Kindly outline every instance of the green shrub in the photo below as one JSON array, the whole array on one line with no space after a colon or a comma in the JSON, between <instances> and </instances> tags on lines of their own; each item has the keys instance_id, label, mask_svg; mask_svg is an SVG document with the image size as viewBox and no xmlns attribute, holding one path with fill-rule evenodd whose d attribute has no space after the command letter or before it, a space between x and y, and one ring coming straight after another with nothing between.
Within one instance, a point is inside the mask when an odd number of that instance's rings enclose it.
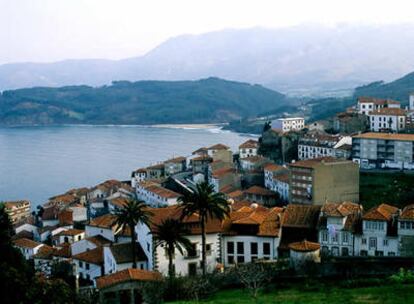
<instances>
[{"instance_id":1,"label":"green shrub","mask_svg":"<svg viewBox=\"0 0 414 304\"><path fill-rule=\"evenodd\" d=\"M398 284L402 284L413 283L414 281L414 275L412 271L403 269L404 268L400 268L399 272L389 277L389 281L392 283Z\"/></svg>"}]
</instances>

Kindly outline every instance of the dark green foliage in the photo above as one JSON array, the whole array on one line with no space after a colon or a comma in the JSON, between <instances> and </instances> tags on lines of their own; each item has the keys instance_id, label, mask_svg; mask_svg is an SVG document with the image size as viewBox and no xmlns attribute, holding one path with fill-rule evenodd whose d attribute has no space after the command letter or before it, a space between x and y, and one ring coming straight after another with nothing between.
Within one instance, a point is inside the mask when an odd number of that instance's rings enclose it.
<instances>
[{"instance_id":1,"label":"dark green foliage","mask_svg":"<svg viewBox=\"0 0 414 304\"><path fill-rule=\"evenodd\" d=\"M414 72L402 77L394 81L389 83L385 83L381 81L376 82L363 86L356 88L354 94L356 97L363 96L368 96L382 98L388 98L400 101L405 105L408 104L409 94L414 92Z\"/></svg>"},{"instance_id":2,"label":"dark green foliage","mask_svg":"<svg viewBox=\"0 0 414 304\"><path fill-rule=\"evenodd\" d=\"M131 199L116 213L117 218L114 223L123 229L130 229L131 233L131 246L133 261L133 268L137 268L136 257L136 237L135 226L139 223L145 224L149 227L151 213L147 209L147 205L142 201Z\"/></svg>"},{"instance_id":3,"label":"dark green foliage","mask_svg":"<svg viewBox=\"0 0 414 304\"><path fill-rule=\"evenodd\" d=\"M251 117L270 108L281 107L286 104L285 96L279 93L257 85L228 81L216 78L210 78L197 81L147 81L131 82L125 81L115 82L110 86L106 86L95 88L87 86L75 86L56 88L45 88L41 87L3 92L0 96L0 122L4 125L57 124L67 123L116 124L188 123L225 122L243 117Z\"/></svg>"},{"instance_id":4,"label":"dark green foliage","mask_svg":"<svg viewBox=\"0 0 414 304\"><path fill-rule=\"evenodd\" d=\"M183 206L182 216L183 218L198 214L202 237L202 270L204 276L206 273L206 235L205 226L207 221L215 219L222 220L229 215L230 209L229 205L223 193L215 193L213 186L207 182L204 182L197 185L193 193L188 193L179 199L181 208Z\"/></svg>"},{"instance_id":5,"label":"dark green foliage","mask_svg":"<svg viewBox=\"0 0 414 304\"><path fill-rule=\"evenodd\" d=\"M355 98L347 97L349 98L328 98L313 100L307 103L311 106L311 113L308 121L306 122L308 123L329 118L340 112L345 112L346 108L351 106L355 104L356 102Z\"/></svg>"},{"instance_id":6,"label":"dark green foliage","mask_svg":"<svg viewBox=\"0 0 414 304\"><path fill-rule=\"evenodd\" d=\"M163 301L166 285L164 282L155 282L147 281L149 282L144 282L140 287L140 289L144 302L150 304L158 304L163 303Z\"/></svg>"}]
</instances>

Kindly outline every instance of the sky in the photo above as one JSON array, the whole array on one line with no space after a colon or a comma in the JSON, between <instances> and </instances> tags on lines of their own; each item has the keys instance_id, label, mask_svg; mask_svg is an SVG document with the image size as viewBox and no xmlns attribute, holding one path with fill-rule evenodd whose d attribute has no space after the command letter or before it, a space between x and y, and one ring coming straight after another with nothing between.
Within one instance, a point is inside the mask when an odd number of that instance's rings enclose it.
<instances>
[{"instance_id":1,"label":"sky","mask_svg":"<svg viewBox=\"0 0 414 304\"><path fill-rule=\"evenodd\" d=\"M126 0L0 0L0 64L16 62L52 62L66 59L97 58L118 59L142 55L169 38L184 34L197 34L221 29L259 27L276 28L297 25L305 23L320 23L332 26L339 23L362 24L383 24L413 22L414 2L405 0L383 1L379 0L253 0Z\"/></svg>"}]
</instances>

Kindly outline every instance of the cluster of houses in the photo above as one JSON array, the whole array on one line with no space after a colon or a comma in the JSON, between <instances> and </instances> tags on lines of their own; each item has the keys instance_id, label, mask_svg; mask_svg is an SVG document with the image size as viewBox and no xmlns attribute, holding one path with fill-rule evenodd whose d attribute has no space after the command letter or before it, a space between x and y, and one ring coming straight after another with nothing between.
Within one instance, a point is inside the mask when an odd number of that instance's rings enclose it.
<instances>
[{"instance_id":1,"label":"cluster of houses","mask_svg":"<svg viewBox=\"0 0 414 304\"><path fill-rule=\"evenodd\" d=\"M308 256L318 262L321 256L414 256L414 204L401 209L384 203L366 211L359 202L359 169L414 169L414 134L401 133L409 125L414 104L414 94L410 99L410 109L402 110L399 102L369 98L359 98L356 106L344 115L337 115L336 128L347 129L341 123L347 120L352 121L352 130L365 125L357 123L363 116L369 123L369 132L343 132L328 134L319 123L306 126L303 118L282 118L272 121L259 140L249 139L240 145L236 154L224 144L202 147L187 156L180 156L133 171L129 181L108 180L92 188L73 189L64 194L53 197L34 212L30 214L30 203L26 201L6 202L5 206L15 226L14 246L28 259L32 260L37 271L49 276L57 262L65 262L71 265L74 273L82 282L107 291L108 296L119 296L115 287L130 281L155 280L168 273L168 257L164 248L155 246L153 235L156 225L169 218L181 219L182 209L177 205L184 194L193 191L200 182L208 182L227 198L231 212L224 220L210 219L206 225L207 270L213 271L257 260L273 260L290 257L294 262ZM201 233L198 214L182 219L189 232L187 236L193 246L182 253L176 250L174 256L175 272L182 275L194 275L201 272ZM145 201L152 214L150 225L139 223L135 228L138 243L131 245L131 232L116 225L116 212L125 205L130 198ZM133 259L131 246L135 246L138 269L131 269Z\"/></svg>"}]
</instances>

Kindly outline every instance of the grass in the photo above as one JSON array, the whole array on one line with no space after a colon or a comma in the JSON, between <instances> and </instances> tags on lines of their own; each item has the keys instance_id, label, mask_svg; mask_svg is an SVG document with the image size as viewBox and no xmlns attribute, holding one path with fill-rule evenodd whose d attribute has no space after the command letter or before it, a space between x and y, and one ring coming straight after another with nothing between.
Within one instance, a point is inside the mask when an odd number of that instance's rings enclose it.
<instances>
[{"instance_id":1,"label":"grass","mask_svg":"<svg viewBox=\"0 0 414 304\"><path fill-rule=\"evenodd\" d=\"M364 208L366 210L381 203L388 203L397 207L401 207L414 202L414 192L412 186L414 183L414 174L406 174L398 172L384 172L380 173L376 172L360 172L360 201Z\"/></svg>"},{"instance_id":2,"label":"grass","mask_svg":"<svg viewBox=\"0 0 414 304\"><path fill-rule=\"evenodd\" d=\"M373 287L359 288L345 288L325 287L312 291L305 291L299 287L288 289L275 290L268 293L262 294L259 298L257 303L263 304L268 303L298 304L303 303L309 304L330 303L340 304L363 303L375 304L414 303L414 285L390 285ZM198 303L236 304L246 304L255 303L246 290L240 289L220 291L210 299ZM190 301L184 301L180 302L174 302L174 304L194 304L198 302Z\"/></svg>"}]
</instances>

